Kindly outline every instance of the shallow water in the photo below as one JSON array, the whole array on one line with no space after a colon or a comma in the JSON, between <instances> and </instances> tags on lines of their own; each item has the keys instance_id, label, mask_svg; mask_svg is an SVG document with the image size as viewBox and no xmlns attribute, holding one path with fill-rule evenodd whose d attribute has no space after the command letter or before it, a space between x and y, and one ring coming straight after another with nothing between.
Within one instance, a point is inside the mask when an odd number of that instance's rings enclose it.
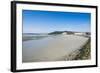
<instances>
[{"instance_id":1,"label":"shallow water","mask_svg":"<svg viewBox=\"0 0 100 73\"><path fill-rule=\"evenodd\" d=\"M72 52L76 50L81 48L86 42L88 39L87 37L78 36L74 35L57 35L59 36L55 35L57 36L49 36L41 39L35 40L33 40L23 41L22 56L22 61L25 62L33 62L48 61L55 61L61 58L66 55L68 55Z\"/></svg>"}]
</instances>

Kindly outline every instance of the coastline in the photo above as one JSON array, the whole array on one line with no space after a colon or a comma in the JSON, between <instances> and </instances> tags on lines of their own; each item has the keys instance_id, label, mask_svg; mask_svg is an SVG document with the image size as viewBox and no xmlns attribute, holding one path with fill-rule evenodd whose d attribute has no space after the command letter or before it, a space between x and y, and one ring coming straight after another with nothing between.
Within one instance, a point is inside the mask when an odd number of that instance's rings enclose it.
<instances>
[{"instance_id":1,"label":"coastline","mask_svg":"<svg viewBox=\"0 0 100 73\"><path fill-rule=\"evenodd\" d=\"M23 42L23 52L22 50L23 54L22 52L23 58L23 62L36 62L51 61L63 61L67 60L66 61L70 60L74 60L77 54L81 53L80 52L79 50L84 46L89 38L84 37L80 36L72 35L61 35L57 36L49 37L42 39L38 40L26 41Z\"/></svg>"},{"instance_id":2,"label":"coastline","mask_svg":"<svg viewBox=\"0 0 100 73\"><path fill-rule=\"evenodd\" d=\"M91 52L90 54L91 50L91 46L90 48L91 44L90 43L91 41L90 37L87 42L82 48L83 49L78 50L81 52L78 54L77 55L73 60L84 60L91 59Z\"/></svg>"},{"instance_id":3,"label":"coastline","mask_svg":"<svg viewBox=\"0 0 100 73\"><path fill-rule=\"evenodd\" d=\"M86 44L81 47L81 49L78 49L74 51L68 55L63 56L63 57L60 59L65 61L76 60L86 60L91 59L91 54L90 53L91 51L90 46L90 42L91 42L90 38L89 38L86 43Z\"/></svg>"}]
</instances>

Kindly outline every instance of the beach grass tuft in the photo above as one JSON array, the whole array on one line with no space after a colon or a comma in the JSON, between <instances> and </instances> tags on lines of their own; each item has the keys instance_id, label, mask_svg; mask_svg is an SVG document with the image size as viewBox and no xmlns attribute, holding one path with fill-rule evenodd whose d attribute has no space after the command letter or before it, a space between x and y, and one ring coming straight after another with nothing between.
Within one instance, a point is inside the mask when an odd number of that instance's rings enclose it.
<instances>
[{"instance_id":1,"label":"beach grass tuft","mask_svg":"<svg viewBox=\"0 0 100 73\"><path fill-rule=\"evenodd\" d=\"M78 50L80 51L80 53L76 55L76 57L72 60L86 60L91 58L91 46L90 48L91 44L90 45L91 40L90 37L87 42L82 48L83 49Z\"/></svg>"}]
</instances>

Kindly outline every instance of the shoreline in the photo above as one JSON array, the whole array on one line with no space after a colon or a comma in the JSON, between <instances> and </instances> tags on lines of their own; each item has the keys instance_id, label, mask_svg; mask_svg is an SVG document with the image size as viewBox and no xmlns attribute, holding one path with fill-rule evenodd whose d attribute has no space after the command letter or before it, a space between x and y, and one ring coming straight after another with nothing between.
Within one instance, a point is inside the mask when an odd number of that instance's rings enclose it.
<instances>
[{"instance_id":1,"label":"shoreline","mask_svg":"<svg viewBox=\"0 0 100 73\"><path fill-rule=\"evenodd\" d=\"M81 52L72 60L84 60L91 59L91 52L90 54L91 50L91 46L90 48L91 44L90 45L91 40L90 37L87 42L82 48L83 49L78 50Z\"/></svg>"},{"instance_id":2,"label":"shoreline","mask_svg":"<svg viewBox=\"0 0 100 73\"><path fill-rule=\"evenodd\" d=\"M59 36L49 37L44 39L38 40L28 41L23 43L24 46L23 49L24 47L23 52L23 61L24 63L31 62L40 62L47 61L45 62L52 61L63 61L67 60L66 61L70 60L74 60L77 54L81 53L80 52L79 50L85 45L83 44L86 44L89 38L87 38L79 36L67 35L62 35L64 36ZM79 43L76 43L77 42Z\"/></svg>"},{"instance_id":3,"label":"shoreline","mask_svg":"<svg viewBox=\"0 0 100 73\"><path fill-rule=\"evenodd\" d=\"M86 44L82 46L82 48L74 51L70 54L63 57L61 60L68 61L69 61L72 60L70 61L77 60L86 60L91 59L90 51L91 53L90 44L90 40L91 42L90 38L89 38L86 43Z\"/></svg>"}]
</instances>

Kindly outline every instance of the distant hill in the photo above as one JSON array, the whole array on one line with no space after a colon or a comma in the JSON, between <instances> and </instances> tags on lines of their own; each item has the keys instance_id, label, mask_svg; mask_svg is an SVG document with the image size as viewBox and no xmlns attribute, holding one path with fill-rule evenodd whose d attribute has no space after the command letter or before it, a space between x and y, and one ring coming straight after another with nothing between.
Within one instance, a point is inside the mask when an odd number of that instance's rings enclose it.
<instances>
[{"instance_id":1,"label":"distant hill","mask_svg":"<svg viewBox=\"0 0 100 73\"><path fill-rule=\"evenodd\" d=\"M42 34L54 35L66 33L66 34L70 34L81 33L85 33L87 35L91 35L91 33L89 32L83 32L71 31L53 31L55 32L45 33L23 33L23 35L42 35L40 34L44 35Z\"/></svg>"},{"instance_id":2,"label":"distant hill","mask_svg":"<svg viewBox=\"0 0 100 73\"><path fill-rule=\"evenodd\" d=\"M56 31L52 32L47 34L62 34L64 32L62 31Z\"/></svg>"},{"instance_id":3,"label":"distant hill","mask_svg":"<svg viewBox=\"0 0 100 73\"><path fill-rule=\"evenodd\" d=\"M80 33L84 33L88 35L92 34L89 32L82 32L70 31L53 31L55 32L48 33L49 35L56 34L60 34L65 33L69 34Z\"/></svg>"},{"instance_id":4,"label":"distant hill","mask_svg":"<svg viewBox=\"0 0 100 73\"><path fill-rule=\"evenodd\" d=\"M65 33L70 34L74 34L74 32L70 31L55 31L48 34L61 34L65 32Z\"/></svg>"}]
</instances>

